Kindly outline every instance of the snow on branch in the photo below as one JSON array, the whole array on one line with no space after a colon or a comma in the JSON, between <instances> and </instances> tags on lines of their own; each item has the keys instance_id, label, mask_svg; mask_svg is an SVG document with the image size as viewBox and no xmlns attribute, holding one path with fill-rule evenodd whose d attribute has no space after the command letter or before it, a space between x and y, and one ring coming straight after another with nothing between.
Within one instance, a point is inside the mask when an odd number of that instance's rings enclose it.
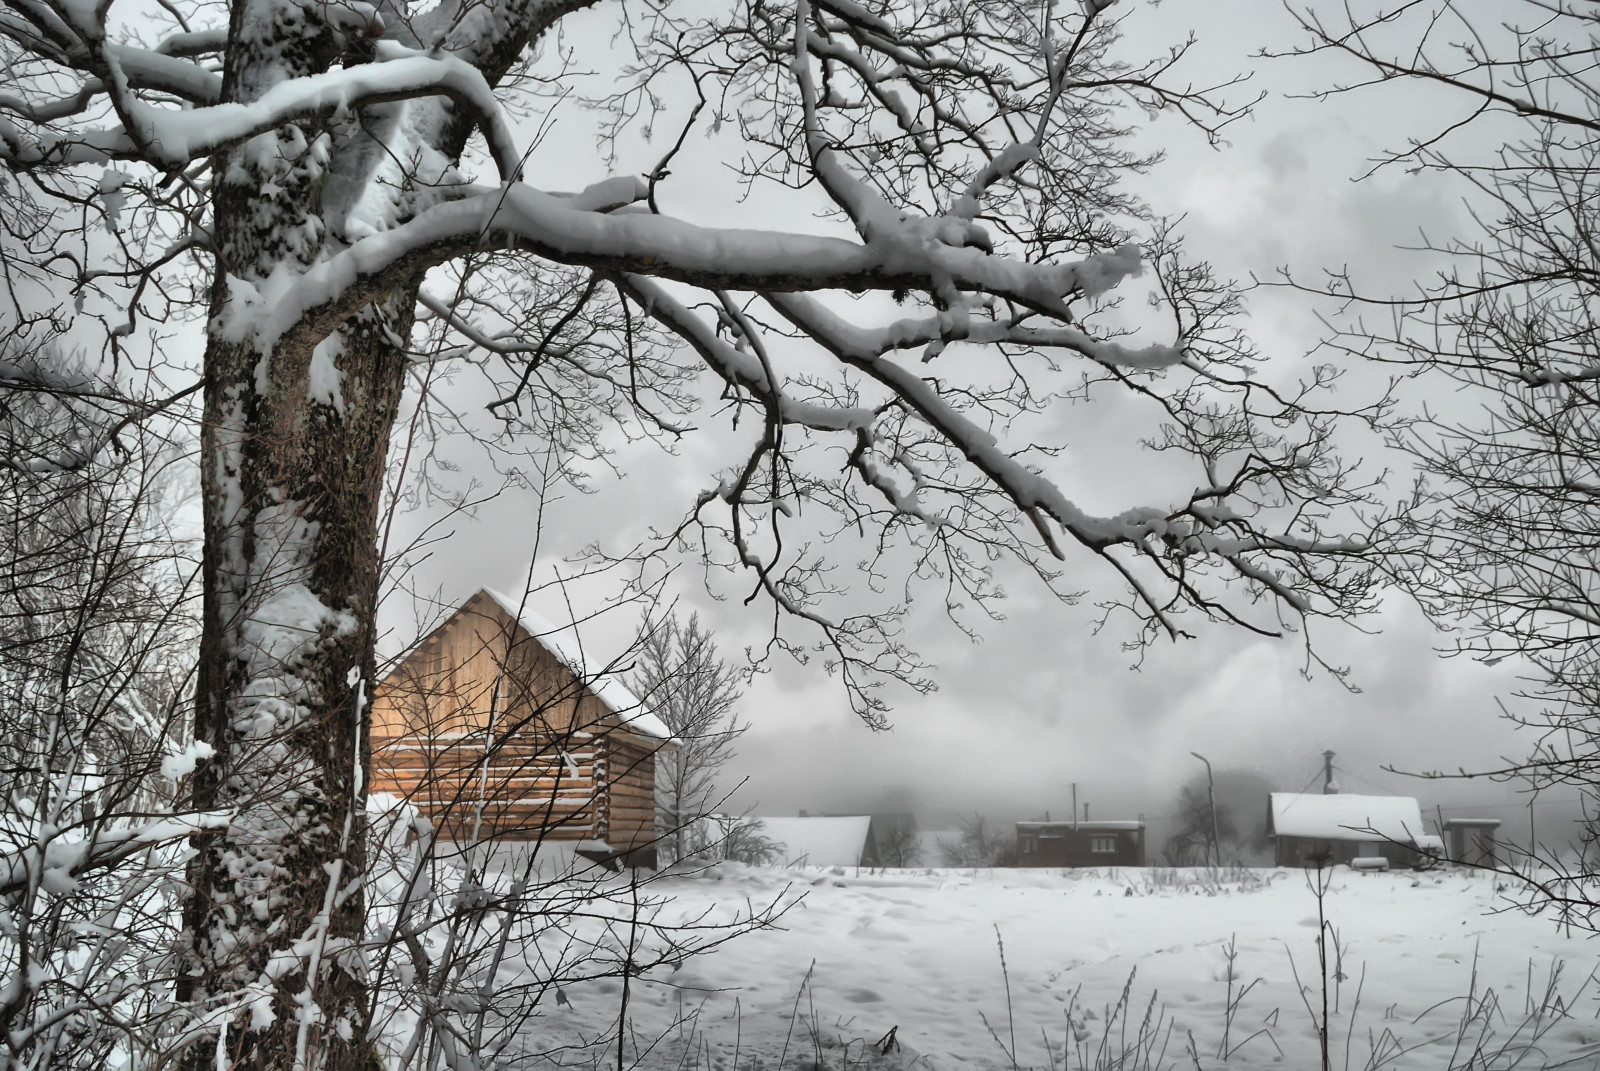
<instances>
[{"instance_id":1,"label":"snow on branch","mask_svg":"<svg viewBox=\"0 0 1600 1071\"><path fill-rule=\"evenodd\" d=\"M966 223L937 217L901 218L876 230L864 244L838 238L776 231L702 227L657 214L583 210L587 194L575 198L555 195L518 183L429 207L404 224L365 239L296 275L285 273L254 293L236 290L236 306L228 315L226 336L239 340L253 336L265 352L298 323L323 334L392 284L396 275L410 276L486 247L529 251L553 261L605 271L664 278L705 288L766 291L943 289L949 286L994 295L1065 321L1072 319L1068 298L1102 294L1142 269L1139 248L1131 245L1064 264L1030 264L946 241L964 239ZM594 197L610 207L617 195L609 188ZM644 179L627 179L641 198Z\"/></svg>"},{"instance_id":2,"label":"snow on branch","mask_svg":"<svg viewBox=\"0 0 1600 1071\"><path fill-rule=\"evenodd\" d=\"M1097 517L1084 512L1049 479L1016 459L989 434L951 406L929 382L897 362L884 358L873 332L855 326L806 295L765 293L763 297L791 323L845 362L885 386L952 444L1023 512L1031 518L1056 557L1065 557L1041 519L1047 516L1080 544L1103 555L1115 545L1130 545L1153 557L1168 551L1184 555L1213 555L1230 563L1237 572L1269 589L1298 611L1309 612L1309 605L1287 578L1244 557L1250 553L1284 551L1299 554L1358 554L1365 548L1358 541L1309 539L1291 535L1256 533L1235 516L1226 517L1238 535L1214 530L1221 515L1215 510L1198 511L1189 503L1172 509L1150 508L1130 509L1114 517ZM1141 598L1165 621L1162 609L1140 586Z\"/></svg>"},{"instance_id":3,"label":"snow on branch","mask_svg":"<svg viewBox=\"0 0 1600 1071\"><path fill-rule=\"evenodd\" d=\"M91 840L57 836L19 850L0 853L0 896L27 886L35 878L49 888L68 888L84 873L113 866L147 848L207 831L226 828L233 817L229 812L202 812L197 814L165 816L123 829L99 829Z\"/></svg>"},{"instance_id":4,"label":"snow on branch","mask_svg":"<svg viewBox=\"0 0 1600 1071\"><path fill-rule=\"evenodd\" d=\"M161 55L183 57L202 55L209 53L221 54L225 49L228 38L228 33L225 27L198 31L174 33L163 39L156 47L155 52Z\"/></svg>"},{"instance_id":5,"label":"snow on branch","mask_svg":"<svg viewBox=\"0 0 1600 1071\"><path fill-rule=\"evenodd\" d=\"M870 410L860 407L830 407L797 400L783 393L780 384L771 383L762 362L753 354L737 348L716 335L712 328L671 296L664 287L642 276L627 275L620 278L619 284L646 312L689 344L724 382L755 395L775 407L781 419L788 423L826 431L862 430L870 427L874 415Z\"/></svg>"},{"instance_id":6,"label":"snow on branch","mask_svg":"<svg viewBox=\"0 0 1600 1071\"><path fill-rule=\"evenodd\" d=\"M503 180L516 176L521 154L491 87L475 67L448 55L416 52L391 43L379 43L379 61L280 82L252 101L223 103L182 111L131 100L130 119L139 129L130 131L125 124L97 130L30 138L8 121L0 118L0 143L6 162L17 168L137 159L169 171L233 147L294 120L320 115L339 115L359 106L440 94L471 110L479 123ZM193 64L134 49L142 57L201 70Z\"/></svg>"},{"instance_id":7,"label":"snow on branch","mask_svg":"<svg viewBox=\"0 0 1600 1071\"><path fill-rule=\"evenodd\" d=\"M962 341L975 344L1005 344L1040 349L1063 349L1072 351L1110 368L1157 370L1175 366L1187 360L1182 346L1154 343L1135 350L1116 342L1097 339L1082 329L1067 325L1035 328L996 319L972 321L945 311L934 316L918 319L903 319L875 329L862 329L861 345L881 356L894 350L928 346L937 347L924 358L930 360L947 341Z\"/></svg>"}]
</instances>

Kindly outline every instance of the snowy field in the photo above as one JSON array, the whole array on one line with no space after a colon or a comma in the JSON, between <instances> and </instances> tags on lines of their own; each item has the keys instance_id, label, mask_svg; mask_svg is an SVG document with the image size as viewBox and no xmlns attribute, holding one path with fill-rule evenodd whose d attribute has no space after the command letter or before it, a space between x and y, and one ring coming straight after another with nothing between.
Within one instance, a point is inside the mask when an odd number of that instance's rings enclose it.
<instances>
[{"instance_id":1,"label":"snowy field","mask_svg":"<svg viewBox=\"0 0 1600 1071\"><path fill-rule=\"evenodd\" d=\"M568 986L537 1023L537 1047L564 1065L753 1071L794 1067L1053 1068L1314 1068L1322 1066L1314 1016L1323 1014L1317 955L1318 904L1302 872L1283 870L1234 872L1220 884L1201 871L857 871L725 867L699 877L663 877L650 890L674 897L662 919L715 921L790 892L805 895L774 928L747 933L678 967L653 970L630 982L623 1062L615 1052L622 984L613 978ZM1333 1068L1600 1067L1600 943L1509 906L1491 876L1457 872L1364 874L1334 870L1325 902L1329 939L1330 1044ZM893 1028L901 1047L883 1056L873 1046ZM586 1049L561 1049L562 1044L605 1038Z\"/></svg>"}]
</instances>

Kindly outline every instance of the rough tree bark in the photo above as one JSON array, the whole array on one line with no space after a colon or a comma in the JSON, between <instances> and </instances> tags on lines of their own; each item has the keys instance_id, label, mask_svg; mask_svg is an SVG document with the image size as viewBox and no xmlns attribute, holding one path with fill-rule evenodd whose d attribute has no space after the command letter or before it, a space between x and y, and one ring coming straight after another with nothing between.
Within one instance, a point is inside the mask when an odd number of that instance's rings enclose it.
<instances>
[{"instance_id":1,"label":"rough tree bark","mask_svg":"<svg viewBox=\"0 0 1600 1071\"><path fill-rule=\"evenodd\" d=\"M216 1051L190 1046L186 1066L275 1069L378 1067L367 1029L370 1004L354 947L362 932L368 700L375 682L374 619L379 580L378 519L387 452L410 358L407 350L422 274L401 280L378 301L352 312L330 336L308 323L297 325L264 357L254 339L229 324L241 290L315 265L331 221L323 217L333 162L368 171L380 165L371 124L396 122L392 114L343 131L312 119L257 136L214 161L216 271L211 288L201 452L205 528L203 629L197 679L195 731L217 754L194 778L192 806L201 811L229 809L241 816L226 829L196 837L184 919L193 947L180 998L200 1003L250 999L250 1013L223 1026ZM233 6L222 100L249 103L285 81L321 73L384 29L362 11L270 0L248 0ZM531 39L576 4L514 4L503 36L478 38L476 60L496 82ZM429 150L456 161L472 129L472 117L454 114L448 102L422 100ZM405 191L393 193L403 217Z\"/></svg>"},{"instance_id":2,"label":"rough tree bark","mask_svg":"<svg viewBox=\"0 0 1600 1071\"><path fill-rule=\"evenodd\" d=\"M401 391L405 357L391 341L408 333L414 293L368 309L322 344L281 345L264 358L250 339L231 339L225 327L236 287L313 264L326 229L317 209L327 173L327 132L310 123L292 125L248 142L219 158L214 230L217 256L205 366L205 415L201 446L205 526L203 631L197 685L196 736L214 747L217 760L203 767L193 788L197 807L234 809L243 820L197 839L184 920L194 943L184 999L227 999L254 992L251 1016L226 1029L215 1056L198 1046L188 1050L190 1066L216 1065L223 1049L232 1067L302 1068L316 1052L328 1067L370 1065L366 994L359 972L343 957L361 936L366 696L373 680L372 623L379 571L375 532L387 446ZM316 10L263 0L234 7L234 26L256 23L256 32L232 34L223 99L251 102L283 78L320 73L338 56L341 35ZM293 971L280 957L287 939L306 943ZM335 966L323 972L310 965L324 957Z\"/></svg>"}]
</instances>

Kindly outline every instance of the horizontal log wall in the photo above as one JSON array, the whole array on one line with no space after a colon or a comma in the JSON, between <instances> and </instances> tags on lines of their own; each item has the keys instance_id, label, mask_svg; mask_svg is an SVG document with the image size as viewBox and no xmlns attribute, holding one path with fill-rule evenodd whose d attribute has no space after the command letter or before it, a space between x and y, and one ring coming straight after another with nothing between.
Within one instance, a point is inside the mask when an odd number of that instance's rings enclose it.
<instances>
[{"instance_id":1,"label":"horizontal log wall","mask_svg":"<svg viewBox=\"0 0 1600 1071\"><path fill-rule=\"evenodd\" d=\"M655 752L661 742L618 731L607 736L608 761L605 784L609 807L609 842L616 847L636 847L653 843L657 835L654 774Z\"/></svg>"},{"instance_id":2,"label":"horizontal log wall","mask_svg":"<svg viewBox=\"0 0 1600 1071\"><path fill-rule=\"evenodd\" d=\"M521 736L489 742L482 737L434 739L417 735L373 740L373 790L398 794L410 800L446 835L453 837L477 825L482 836L493 834L519 839L538 839L542 829L548 839L583 840L597 838L595 798L597 748L592 738L561 747L561 741L540 741Z\"/></svg>"}]
</instances>

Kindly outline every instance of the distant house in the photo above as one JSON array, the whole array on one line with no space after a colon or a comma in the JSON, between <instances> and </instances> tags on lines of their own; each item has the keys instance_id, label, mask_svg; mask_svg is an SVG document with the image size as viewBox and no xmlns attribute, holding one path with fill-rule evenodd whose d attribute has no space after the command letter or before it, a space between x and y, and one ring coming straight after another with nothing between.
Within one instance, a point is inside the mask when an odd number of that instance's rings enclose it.
<instances>
[{"instance_id":1,"label":"distant house","mask_svg":"<svg viewBox=\"0 0 1600 1071\"><path fill-rule=\"evenodd\" d=\"M1029 821L1016 823L1018 867L1092 867L1113 866L1142 867L1146 865L1145 823L1141 820L1101 820L1076 822L1068 821Z\"/></svg>"},{"instance_id":2,"label":"distant house","mask_svg":"<svg viewBox=\"0 0 1600 1071\"><path fill-rule=\"evenodd\" d=\"M1443 833L1447 848L1447 857L1450 861L1464 866L1493 868L1497 865L1496 832L1501 823L1500 819L1463 817L1451 817L1443 820Z\"/></svg>"},{"instance_id":3,"label":"distant house","mask_svg":"<svg viewBox=\"0 0 1600 1071\"><path fill-rule=\"evenodd\" d=\"M829 813L826 817L868 817L869 827L860 865L869 867L898 868L923 864L918 823L915 814L910 812L882 812L865 815ZM807 817L806 812L801 812L801 817Z\"/></svg>"},{"instance_id":4,"label":"distant house","mask_svg":"<svg viewBox=\"0 0 1600 1071\"><path fill-rule=\"evenodd\" d=\"M450 841L562 841L587 858L655 866L655 755L675 745L665 725L599 664L587 657L573 629L558 629L503 596L482 589L432 632L377 686L372 708L372 790L404 796Z\"/></svg>"},{"instance_id":5,"label":"distant house","mask_svg":"<svg viewBox=\"0 0 1600 1071\"><path fill-rule=\"evenodd\" d=\"M779 847L779 860L786 865L837 866L852 867L876 865L865 860L873 853L870 844L871 816L846 816L763 817L759 819L766 837Z\"/></svg>"},{"instance_id":6,"label":"distant house","mask_svg":"<svg viewBox=\"0 0 1600 1071\"><path fill-rule=\"evenodd\" d=\"M1439 838L1426 831L1417 799L1411 797L1358 795L1325 792L1320 794L1270 793L1268 833L1274 840L1276 865L1307 867L1349 864L1356 859L1384 858L1392 866L1419 867L1438 857L1443 846Z\"/></svg>"}]
</instances>

